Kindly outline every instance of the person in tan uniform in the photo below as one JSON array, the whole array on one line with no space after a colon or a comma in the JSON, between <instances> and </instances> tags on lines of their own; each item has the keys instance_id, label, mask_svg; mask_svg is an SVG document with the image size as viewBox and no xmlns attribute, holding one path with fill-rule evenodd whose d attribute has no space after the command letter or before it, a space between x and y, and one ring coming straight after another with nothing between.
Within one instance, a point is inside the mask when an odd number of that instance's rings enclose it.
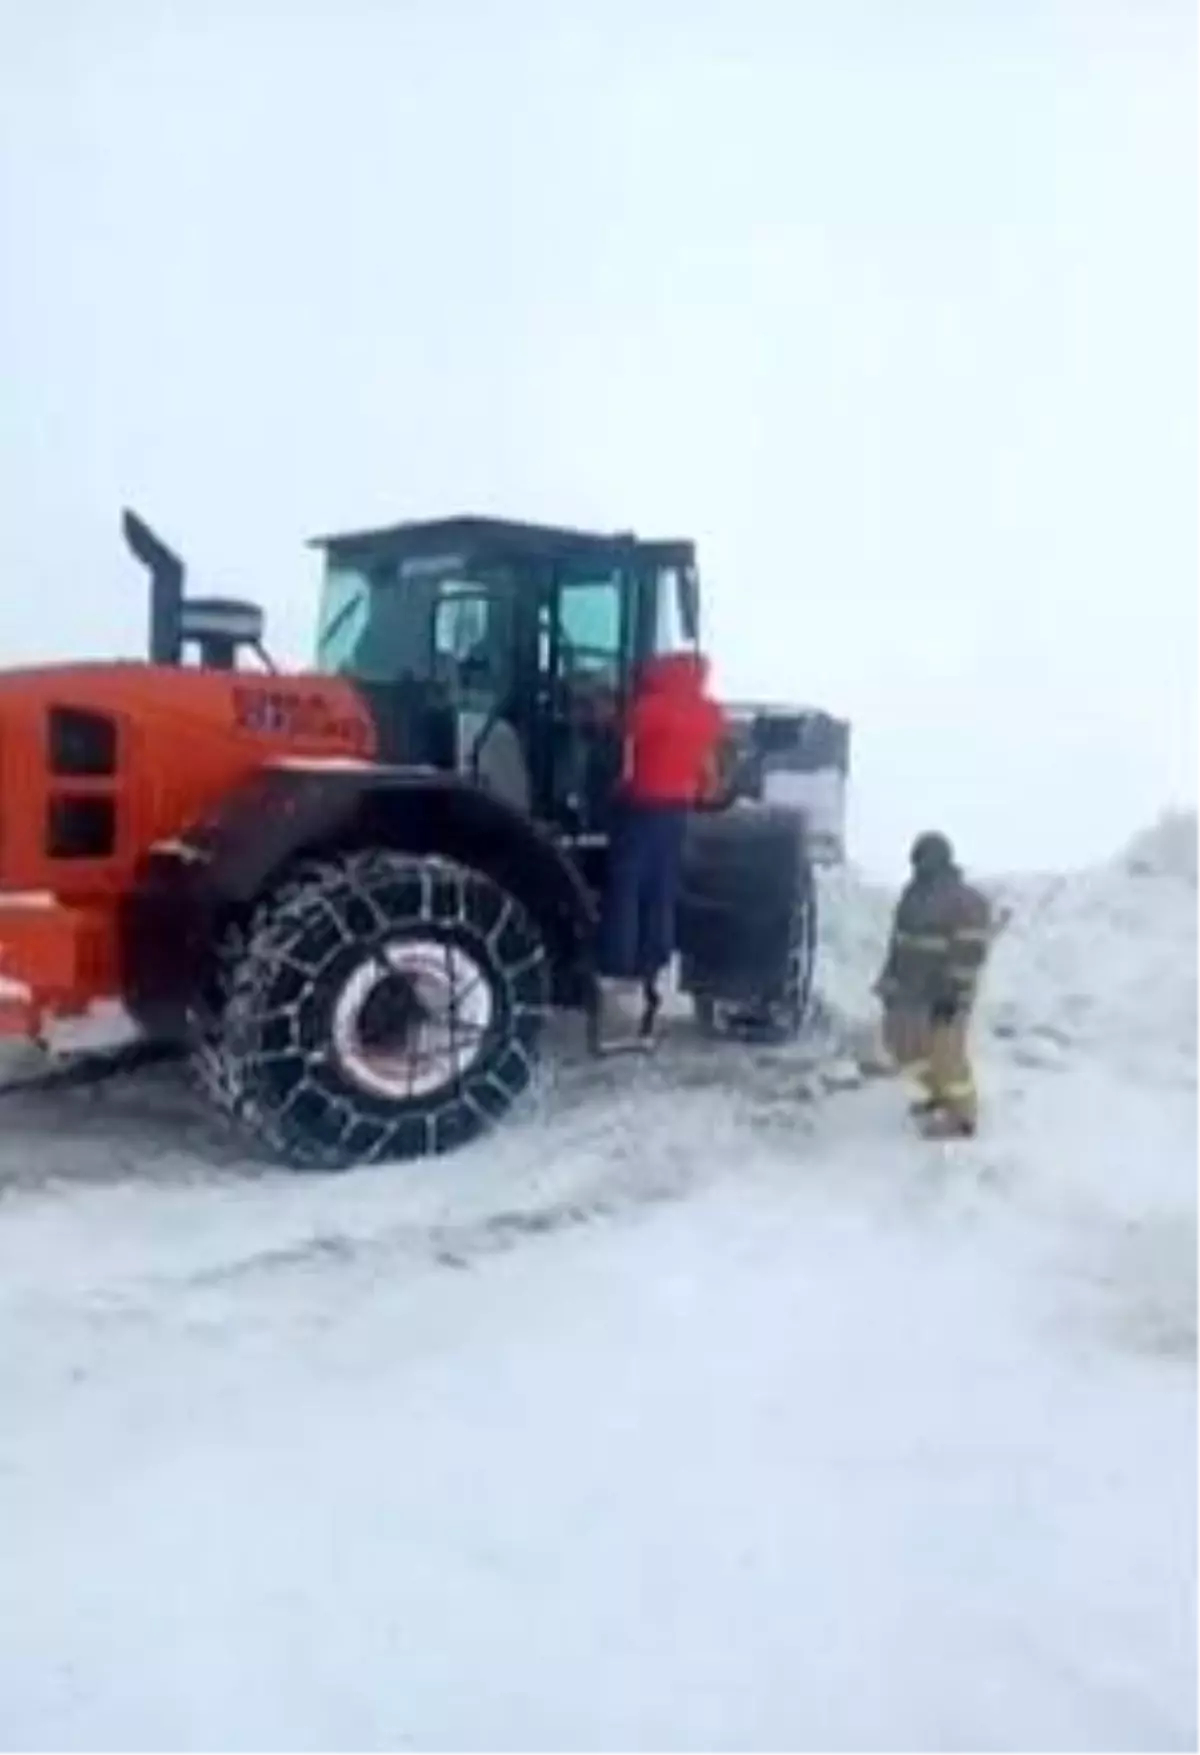
<instances>
[{"instance_id":1,"label":"person in tan uniform","mask_svg":"<svg viewBox=\"0 0 1200 1755\"><path fill-rule=\"evenodd\" d=\"M989 952L994 930L989 900L963 877L948 838L937 832L919 835L911 850L912 876L895 910L885 964L874 989L884 1006L883 1042L896 1068L919 1082L924 1094L912 1107L930 1137L970 1137L978 1125L978 1098L968 1052L968 1034L978 982Z\"/></svg>"}]
</instances>

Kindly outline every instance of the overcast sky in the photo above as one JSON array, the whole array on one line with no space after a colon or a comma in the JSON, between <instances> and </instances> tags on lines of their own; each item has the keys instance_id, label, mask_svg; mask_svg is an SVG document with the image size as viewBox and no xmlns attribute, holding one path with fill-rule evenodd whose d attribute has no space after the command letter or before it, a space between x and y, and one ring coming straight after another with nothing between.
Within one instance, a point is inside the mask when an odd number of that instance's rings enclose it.
<instances>
[{"instance_id":1,"label":"overcast sky","mask_svg":"<svg viewBox=\"0 0 1200 1755\"><path fill-rule=\"evenodd\" d=\"M316 565L302 540L318 530L468 509L697 537L708 593L710 643L725 693L803 699L853 719L853 854L870 869L894 873L916 828L944 825L974 867L1050 866L1102 856L1170 801L1195 799L1197 583L1197 205L1194 5L1184 0L207 0L0 0L0 662L142 649L144 580L119 546L119 507L132 502L194 561L199 582L263 599L276 651L297 660L309 651Z\"/></svg>"}]
</instances>

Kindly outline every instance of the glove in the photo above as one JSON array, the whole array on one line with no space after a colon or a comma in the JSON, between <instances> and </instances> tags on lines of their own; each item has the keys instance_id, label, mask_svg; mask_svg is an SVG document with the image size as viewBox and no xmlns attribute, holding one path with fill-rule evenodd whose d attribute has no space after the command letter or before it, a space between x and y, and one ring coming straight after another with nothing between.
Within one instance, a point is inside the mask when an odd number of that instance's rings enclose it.
<instances>
[{"instance_id":1,"label":"glove","mask_svg":"<svg viewBox=\"0 0 1200 1755\"><path fill-rule=\"evenodd\" d=\"M962 1004L960 997L951 991L936 995L930 1007L930 1016L933 1023L940 1025L949 1025L954 1023L961 1012Z\"/></svg>"}]
</instances>

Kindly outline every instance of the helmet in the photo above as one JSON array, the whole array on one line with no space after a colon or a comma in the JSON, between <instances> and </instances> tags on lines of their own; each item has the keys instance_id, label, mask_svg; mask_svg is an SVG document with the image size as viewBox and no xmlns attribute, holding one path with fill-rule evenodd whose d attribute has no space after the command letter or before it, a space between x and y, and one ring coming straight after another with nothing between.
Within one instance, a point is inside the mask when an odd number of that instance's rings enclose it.
<instances>
[{"instance_id":1,"label":"helmet","mask_svg":"<svg viewBox=\"0 0 1200 1755\"><path fill-rule=\"evenodd\" d=\"M910 859L914 870L923 875L931 875L950 870L954 865L954 850L948 837L938 831L927 831L919 835L913 843L910 852Z\"/></svg>"}]
</instances>

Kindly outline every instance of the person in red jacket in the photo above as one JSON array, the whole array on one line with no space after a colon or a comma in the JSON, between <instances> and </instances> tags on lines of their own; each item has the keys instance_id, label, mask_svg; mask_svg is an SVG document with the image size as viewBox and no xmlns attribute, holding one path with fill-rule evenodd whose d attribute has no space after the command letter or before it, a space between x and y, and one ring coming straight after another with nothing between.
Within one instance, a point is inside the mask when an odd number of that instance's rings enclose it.
<instances>
[{"instance_id":1,"label":"person in red jacket","mask_svg":"<svg viewBox=\"0 0 1200 1755\"><path fill-rule=\"evenodd\" d=\"M638 981L643 989L650 1023L658 1007L657 979L674 955L677 907L688 815L715 780L716 761L724 730L724 714L707 692L709 665L703 654L691 651L657 656L644 664L626 723L623 773L610 850L608 879L602 905L599 938L600 1010L607 1009L619 984ZM603 1016L596 1020L597 1036L603 1035Z\"/></svg>"}]
</instances>

